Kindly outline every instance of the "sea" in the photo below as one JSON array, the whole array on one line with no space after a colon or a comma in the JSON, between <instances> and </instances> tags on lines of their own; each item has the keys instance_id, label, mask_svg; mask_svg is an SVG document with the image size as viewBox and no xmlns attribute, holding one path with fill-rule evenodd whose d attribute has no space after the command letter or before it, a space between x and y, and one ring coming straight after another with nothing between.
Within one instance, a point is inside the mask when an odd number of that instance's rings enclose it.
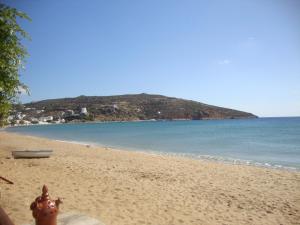
<instances>
[{"instance_id":1,"label":"sea","mask_svg":"<svg viewBox=\"0 0 300 225\"><path fill-rule=\"evenodd\" d=\"M156 154L171 155L185 157L189 157L200 160L211 160L234 164L243 164L300 171L300 117L289 117L287 118L268 118L246 119L210 120L162 121L116 122L104 122L69 124L41 125L24 126L8 128L7 131L65 141L85 144L102 146L133 151L141 151Z\"/></svg>"}]
</instances>

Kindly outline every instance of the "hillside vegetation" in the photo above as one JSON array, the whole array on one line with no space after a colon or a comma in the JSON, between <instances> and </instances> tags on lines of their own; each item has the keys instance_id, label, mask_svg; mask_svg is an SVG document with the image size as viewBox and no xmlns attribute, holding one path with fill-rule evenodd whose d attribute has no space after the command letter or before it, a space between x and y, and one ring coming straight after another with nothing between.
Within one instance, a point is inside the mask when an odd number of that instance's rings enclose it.
<instances>
[{"instance_id":1,"label":"hillside vegetation","mask_svg":"<svg viewBox=\"0 0 300 225\"><path fill-rule=\"evenodd\" d=\"M93 120L106 121L148 120L151 119L163 120L184 119L192 119L196 120L205 119L213 119L256 118L256 116L250 113L209 105L194 101L158 95L142 94L135 95L102 96L81 96L73 98L52 99L28 103L24 105L27 109L29 108L43 111L42 115L47 116L59 116L63 111L70 110L79 113L82 108L86 108L90 116Z\"/></svg>"}]
</instances>

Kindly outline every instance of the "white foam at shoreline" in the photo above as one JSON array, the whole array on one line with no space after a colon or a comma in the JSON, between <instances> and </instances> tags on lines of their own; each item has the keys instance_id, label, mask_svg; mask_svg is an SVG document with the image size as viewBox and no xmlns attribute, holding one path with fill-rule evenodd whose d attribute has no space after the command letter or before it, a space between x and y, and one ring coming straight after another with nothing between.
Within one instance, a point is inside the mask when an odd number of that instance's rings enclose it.
<instances>
[{"instance_id":1,"label":"white foam at shoreline","mask_svg":"<svg viewBox=\"0 0 300 225\"><path fill-rule=\"evenodd\" d=\"M267 162L261 163L263 162L256 162L252 160L248 160L238 159L226 157L217 156L205 155L200 155L189 153L178 153L154 151L142 151L140 152L156 155L180 157L196 159L197 160L201 160L218 162L227 164L236 165L245 165L261 167L266 168L278 169L292 171L300 171L300 168L293 167L289 166L285 166L276 164L272 164Z\"/></svg>"},{"instance_id":2,"label":"white foam at shoreline","mask_svg":"<svg viewBox=\"0 0 300 225\"><path fill-rule=\"evenodd\" d=\"M58 142L67 143L82 145L89 146L99 146L98 144L89 142L72 141L66 140L52 139L53 140ZM103 147L102 145L101 147Z\"/></svg>"}]
</instances>

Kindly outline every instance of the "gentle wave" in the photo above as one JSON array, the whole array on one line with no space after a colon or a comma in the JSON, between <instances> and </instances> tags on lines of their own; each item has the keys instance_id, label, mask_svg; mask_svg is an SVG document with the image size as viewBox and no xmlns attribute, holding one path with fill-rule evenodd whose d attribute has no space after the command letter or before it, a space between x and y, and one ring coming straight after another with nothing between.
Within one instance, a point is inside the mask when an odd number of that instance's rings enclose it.
<instances>
[{"instance_id":1,"label":"gentle wave","mask_svg":"<svg viewBox=\"0 0 300 225\"><path fill-rule=\"evenodd\" d=\"M299 168L286 166L274 164L275 165L265 162L266 163L256 162L251 160L247 160L231 158L227 158L218 156L204 155L199 155L187 153L175 153L157 152L153 152L155 151L149 152L148 151L144 153L150 153L156 155L168 156L181 157L190 158L198 160L211 161L224 163L228 164L239 165L245 165L261 167L268 168L276 169L280 169L292 171L300 171L300 169Z\"/></svg>"}]
</instances>

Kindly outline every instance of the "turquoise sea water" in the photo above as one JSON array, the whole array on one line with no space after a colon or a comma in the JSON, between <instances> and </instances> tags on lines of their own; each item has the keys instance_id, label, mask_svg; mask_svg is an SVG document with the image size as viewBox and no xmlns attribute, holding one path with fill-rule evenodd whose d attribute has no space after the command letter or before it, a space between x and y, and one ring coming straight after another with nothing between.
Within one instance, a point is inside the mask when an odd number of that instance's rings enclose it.
<instances>
[{"instance_id":1,"label":"turquoise sea water","mask_svg":"<svg viewBox=\"0 0 300 225\"><path fill-rule=\"evenodd\" d=\"M153 153L164 154L172 154L202 159L218 160L233 163L242 163L282 168L296 169L300 170L300 117L295 118L270 118L227 120L172 121L122 122L100 123L67 124L49 125L44 125L17 127L7 129L8 131L60 140L80 142L124 149L144 151Z\"/></svg>"}]
</instances>

